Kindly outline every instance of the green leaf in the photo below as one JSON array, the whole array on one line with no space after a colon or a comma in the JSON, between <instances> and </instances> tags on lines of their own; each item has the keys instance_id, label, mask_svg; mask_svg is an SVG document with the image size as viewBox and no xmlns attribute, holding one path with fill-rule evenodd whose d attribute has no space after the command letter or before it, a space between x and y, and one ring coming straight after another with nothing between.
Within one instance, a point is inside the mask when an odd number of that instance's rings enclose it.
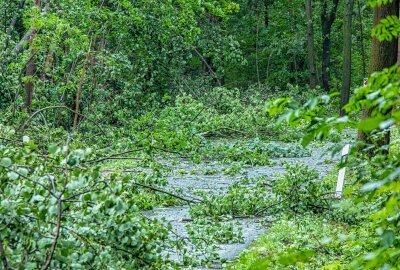
<instances>
[{"instance_id":1,"label":"green leaf","mask_svg":"<svg viewBox=\"0 0 400 270\"><path fill-rule=\"evenodd\" d=\"M27 170L29 169L23 168L18 168L17 172L21 175L26 177L27 176L29 171Z\"/></svg>"},{"instance_id":2,"label":"green leaf","mask_svg":"<svg viewBox=\"0 0 400 270\"><path fill-rule=\"evenodd\" d=\"M32 202L41 202L45 200L46 199L42 196L40 195L36 195L32 197Z\"/></svg>"},{"instance_id":3,"label":"green leaf","mask_svg":"<svg viewBox=\"0 0 400 270\"><path fill-rule=\"evenodd\" d=\"M390 247L393 243L395 239L395 235L393 231L391 230L386 230L381 236L382 241L382 245L386 248Z\"/></svg>"},{"instance_id":4,"label":"green leaf","mask_svg":"<svg viewBox=\"0 0 400 270\"><path fill-rule=\"evenodd\" d=\"M48 147L48 152L51 154L55 154L57 152L58 148L56 145L52 144Z\"/></svg>"},{"instance_id":5,"label":"green leaf","mask_svg":"<svg viewBox=\"0 0 400 270\"><path fill-rule=\"evenodd\" d=\"M372 131L378 128L384 119L383 117L375 117L373 118L369 118L359 124L359 128L364 131Z\"/></svg>"},{"instance_id":6,"label":"green leaf","mask_svg":"<svg viewBox=\"0 0 400 270\"><path fill-rule=\"evenodd\" d=\"M2 158L0 162L1 165L5 167L8 167L12 165L12 160L9 158Z\"/></svg>"},{"instance_id":7,"label":"green leaf","mask_svg":"<svg viewBox=\"0 0 400 270\"><path fill-rule=\"evenodd\" d=\"M7 177L11 180L17 180L19 176L17 173L13 172L9 172L7 175Z\"/></svg>"}]
</instances>

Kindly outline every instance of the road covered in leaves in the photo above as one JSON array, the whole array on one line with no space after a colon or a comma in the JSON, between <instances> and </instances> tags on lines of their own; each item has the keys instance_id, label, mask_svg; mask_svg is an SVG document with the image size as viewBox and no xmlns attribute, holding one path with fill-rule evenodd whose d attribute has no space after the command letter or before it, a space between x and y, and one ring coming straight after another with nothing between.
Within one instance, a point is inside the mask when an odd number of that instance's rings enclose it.
<instances>
[{"instance_id":1,"label":"road covered in leaves","mask_svg":"<svg viewBox=\"0 0 400 270\"><path fill-rule=\"evenodd\" d=\"M274 157L269 160L268 164L254 165L235 162L228 164L216 160L197 164L185 158L168 157L160 160L168 170L166 190L185 201L185 205L175 205L162 207L143 212L148 219L156 219L169 224L170 238L177 242L181 241L181 246L164 252L164 256L188 266L197 266L197 270L223 267L225 262L231 261L235 258L263 233L267 231L270 223L279 216L283 203L274 193L278 182L287 175L296 177L296 173L304 173L302 177L311 176L311 181L317 181L329 173L337 162L337 158L330 155L325 155L328 146L303 149L296 144L272 143L257 142L257 143L274 150Z\"/></svg>"}]
</instances>

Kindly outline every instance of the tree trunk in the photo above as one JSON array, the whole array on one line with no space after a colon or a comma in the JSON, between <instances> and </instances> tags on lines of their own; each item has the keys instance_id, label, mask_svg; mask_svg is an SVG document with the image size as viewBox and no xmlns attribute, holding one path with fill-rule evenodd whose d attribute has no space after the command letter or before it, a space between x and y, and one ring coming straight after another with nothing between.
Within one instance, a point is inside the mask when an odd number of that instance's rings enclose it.
<instances>
[{"instance_id":1,"label":"tree trunk","mask_svg":"<svg viewBox=\"0 0 400 270\"><path fill-rule=\"evenodd\" d=\"M312 0L306 0L305 6L305 10L307 22L307 41L308 57L309 79L310 87L311 89L315 89L317 85L317 76L315 60L314 34L313 16L312 7Z\"/></svg>"},{"instance_id":2,"label":"tree trunk","mask_svg":"<svg viewBox=\"0 0 400 270\"><path fill-rule=\"evenodd\" d=\"M269 26L269 8L270 6L273 2L273 0L264 0L264 24L266 28Z\"/></svg>"},{"instance_id":3,"label":"tree trunk","mask_svg":"<svg viewBox=\"0 0 400 270\"><path fill-rule=\"evenodd\" d=\"M330 88L329 86L330 78L330 73L331 51L330 53L331 47L331 29L334 22L336 18L336 16L339 0L333 0L331 10L328 9L328 0L322 0L321 13L322 35L322 51L323 49L322 56L322 85L325 92L329 92Z\"/></svg>"},{"instance_id":4,"label":"tree trunk","mask_svg":"<svg viewBox=\"0 0 400 270\"><path fill-rule=\"evenodd\" d=\"M364 79L365 79L367 75L366 66L366 55L364 41L364 30L363 19L360 0L357 0L357 6L358 4L357 10L358 8L358 13L360 28L360 32L359 39L361 51L362 63L363 80Z\"/></svg>"},{"instance_id":5,"label":"tree trunk","mask_svg":"<svg viewBox=\"0 0 400 270\"><path fill-rule=\"evenodd\" d=\"M79 120L80 110L80 106L82 90L84 82L86 78L87 64L91 48L91 43L90 41L89 49L85 57L83 64L82 71L79 84L77 89L75 101L75 111L73 125L73 129L77 129Z\"/></svg>"},{"instance_id":6,"label":"tree trunk","mask_svg":"<svg viewBox=\"0 0 400 270\"><path fill-rule=\"evenodd\" d=\"M53 54L51 49L49 49L49 51L46 57L43 65L42 74L40 79L43 81L47 80L46 79L46 76L47 72L51 65L53 60Z\"/></svg>"},{"instance_id":7,"label":"tree trunk","mask_svg":"<svg viewBox=\"0 0 400 270\"><path fill-rule=\"evenodd\" d=\"M340 114L342 116L346 115L343 107L348 104L350 95L351 80L352 54L352 21L354 4L354 0L348 0L346 6L345 18L344 29L344 36L343 59L343 79L342 83L343 83L341 91Z\"/></svg>"},{"instance_id":8,"label":"tree trunk","mask_svg":"<svg viewBox=\"0 0 400 270\"><path fill-rule=\"evenodd\" d=\"M32 101L34 89L34 86L33 77L36 73L36 55L37 51L35 50L31 50L31 56L26 66L26 76L29 77L28 81L26 82L24 86L25 90L25 102L24 106L26 109L28 113L31 113L32 108ZM32 43L34 39L37 34L37 30L33 28L27 33L31 32L30 33L28 37L27 35L27 39L30 45ZM41 8L41 0L35 0L34 2L35 6L39 9ZM21 4L23 4L22 1Z\"/></svg>"},{"instance_id":9,"label":"tree trunk","mask_svg":"<svg viewBox=\"0 0 400 270\"><path fill-rule=\"evenodd\" d=\"M33 76L35 75L36 71L36 55L35 57L36 52L32 51L31 56L26 66L26 76L29 77L27 82L26 82L24 86L25 90L25 102L24 106L28 113L31 113L32 109L32 102L34 87Z\"/></svg>"},{"instance_id":10,"label":"tree trunk","mask_svg":"<svg viewBox=\"0 0 400 270\"><path fill-rule=\"evenodd\" d=\"M395 38L391 41L384 41L380 42L375 36L372 41L371 56L369 72L371 74L378 71L382 71L383 69L391 67L397 63L398 45L398 40L399 39ZM393 1L395 2L389 4L374 8L374 21L373 19L374 26L379 24L382 19L388 16L399 16L399 4L398 0ZM359 140L367 144L371 144L372 142L368 133L360 131L358 135ZM390 132L388 131L385 135L378 143L378 147L390 144ZM362 115L362 119L365 120L371 116L372 109L364 108Z\"/></svg>"}]
</instances>

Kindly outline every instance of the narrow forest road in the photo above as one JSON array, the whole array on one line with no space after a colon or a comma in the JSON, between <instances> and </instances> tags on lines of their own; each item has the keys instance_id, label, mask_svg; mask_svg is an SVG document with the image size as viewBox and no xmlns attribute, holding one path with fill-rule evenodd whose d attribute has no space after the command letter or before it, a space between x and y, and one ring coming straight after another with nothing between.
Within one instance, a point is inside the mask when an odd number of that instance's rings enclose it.
<instances>
[{"instance_id":1,"label":"narrow forest road","mask_svg":"<svg viewBox=\"0 0 400 270\"><path fill-rule=\"evenodd\" d=\"M331 156L324 155L326 147L323 148L310 148L311 156L307 157L291 158L283 158L271 159L274 165L268 166L249 166L243 167L240 174L232 175L227 175L223 173L224 165L215 162L207 164L194 164L186 160L166 160L165 163L172 168L172 174L168 176L168 186L169 190L182 190L182 194L193 194L199 190L207 192L211 195L226 191L230 185L245 177L249 178L264 177L268 180L274 179L278 175L284 173L287 164L301 163L306 165L311 169L317 170L322 177L328 174L337 162L332 162ZM232 261L235 258L263 233L267 231L267 226L260 223L267 218L237 218L228 222L233 222L242 228L243 239L242 243L228 244L217 244L217 252L222 260ZM148 218L161 220L163 219L173 226L171 237L175 237L188 238L186 226L192 222L189 212L190 206L181 206L179 207L159 208L152 211L148 211L144 213ZM169 251L168 254L174 260L179 260L180 256L179 252ZM206 267L199 267L198 269L211 269ZM218 264L212 267L214 269L220 266ZM197 172L194 174L181 172ZM210 172L216 172L211 175Z\"/></svg>"}]
</instances>

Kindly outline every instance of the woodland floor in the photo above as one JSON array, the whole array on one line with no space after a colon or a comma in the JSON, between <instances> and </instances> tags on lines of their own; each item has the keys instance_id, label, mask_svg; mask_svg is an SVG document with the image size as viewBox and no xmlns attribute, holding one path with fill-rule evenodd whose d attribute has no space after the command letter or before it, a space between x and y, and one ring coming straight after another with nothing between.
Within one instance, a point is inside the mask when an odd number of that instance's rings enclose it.
<instances>
[{"instance_id":1,"label":"woodland floor","mask_svg":"<svg viewBox=\"0 0 400 270\"><path fill-rule=\"evenodd\" d=\"M240 171L229 174L223 173L227 165L216 161L199 164L195 164L186 159L170 157L162 157L159 161L167 167L166 174L168 181L167 189L174 193L178 192L188 198L196 198L199 191L206 192L207 196L214 196L225 192L229 186L245 177L249 178L264 177L269 181L274 179L278 175L286 172L285 165L299 163L306 165L311 169L317 170L322 177L329 173L336 163L337 157L324 156L325 150L329 145L322 147L310 147L309 150L311 155L307 157L289 158L279 158L271 159L272 162L270 166L245 166L240 168ZM242 228L242 234L243 238L240 243L228 244L218 244L216 252L218 253L222 261L231 261L235 258L263 233L267 231L269 221L273 220L274 217L262 216L257 218L239 217L234 217L228 221ZM189 212L191 205L185 206L175 206L160 208L150 211L142 212L145 216L151 219L163 220L169 223L172 227L170 238L188 238L186 226L193 222ZM180 260L181 254L177 251L172 250L167 252L172 260ZM195 268L198 269L209 269L222 268L221 262L216 262L211 268L203 267ZM294 144L281 144L288 148L296 145ZM135 167L132 171L139 171L143 169ZM192 246L194 254L196 248Z\"/></svg>"}]
</instances>

